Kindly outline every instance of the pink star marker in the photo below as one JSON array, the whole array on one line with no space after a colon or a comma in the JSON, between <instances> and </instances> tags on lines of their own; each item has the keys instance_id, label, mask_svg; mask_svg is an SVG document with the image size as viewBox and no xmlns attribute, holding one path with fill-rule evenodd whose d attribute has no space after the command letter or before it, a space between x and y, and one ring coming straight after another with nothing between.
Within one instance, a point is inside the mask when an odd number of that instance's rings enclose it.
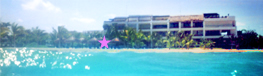
<instances>
[{"instance_id":1,"label":"pink star marker","mask_svg":"<svg viewBox=\"0 0 263 76\"><path fill-rule=\"evenodd\" d=\"M104 46L108 48L107 42L108 44L110 41L111 40L106 41L105 35L102 41L99 40L100 44L101 42L101 47L99 48L102 48Z\"/></svg>"}]
</instances>

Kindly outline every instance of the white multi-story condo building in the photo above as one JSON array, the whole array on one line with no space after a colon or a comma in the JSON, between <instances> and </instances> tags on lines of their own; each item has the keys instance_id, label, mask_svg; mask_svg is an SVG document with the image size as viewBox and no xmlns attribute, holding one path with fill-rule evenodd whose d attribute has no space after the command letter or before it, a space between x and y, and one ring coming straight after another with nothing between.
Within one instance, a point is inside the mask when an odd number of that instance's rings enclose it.
<instances>
[{"instance_id":1,"label":"white multi-story condo building","mask_svg":"<svg viewBox=\"0 0 263 76\"><path fill-rule=\"evenodd\" d=\"M127 17L115 17L114 19L110 19L110 21L104 21L104 25L113 25L113 24L117 26L119 30L123 29L126 27L131 27L137 30L137 31L141 29L145 34L151 34L154 32L158 33L164 36L169 31L174 34L175 34L179 31L183 31L186 33L190 34L194 34L194 39L199 39L203 38L208 39L213 39L218 38L224 34L224 38L226 38L230 35L237 35L236 25L235 20L235 16L219 16L219 14L215 13L203 13L205 14L197 15L193 15L177 16L173 16L165 15L161 16L147 15L134 15Z\"/></svg>"}]
</instances>

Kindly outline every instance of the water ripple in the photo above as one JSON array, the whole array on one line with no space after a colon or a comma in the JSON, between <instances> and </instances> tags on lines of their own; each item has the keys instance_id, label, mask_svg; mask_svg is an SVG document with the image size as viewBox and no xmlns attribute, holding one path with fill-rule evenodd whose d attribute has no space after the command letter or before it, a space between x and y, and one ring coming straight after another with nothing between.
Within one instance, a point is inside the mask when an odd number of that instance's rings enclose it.
<instances>
[{"instance_id":1,"label":"water ripple","mask_svg":"<svg viewBox=\"0 0 263 76\"><path fill-rule=\"evenodd\" d=\"M37 50L27 50L26 48L20 49L16 49L12 51L13 50L6 51L8 50L2 50L4 49L0 48L0 56L2 56L0 60L0 66L5 66L7 67L13 64L19 67L26 67L35 66L39 66L39 68L46 68L48 65L46 63L50 63L51 67L51 69L58 68L72 69L73 67L71 66L75 66L80 63L76 60L83 58L81 57L93 56L90 54L85 54L83 55L79 53L75 53L71 52L68 56L68 54L64 54L61 52L55 52L49 51L43 50L45 51ZM86 65L85 68L89 70L90 68L90 67ZM49 62L46 61L47 58L49 61ZM62 58L64 57L65 59ZM49 60L54 60L52 61ZM1 74L1 69L0 72ZM3 56L3 60L2 58Z\"/></svg>"}]
</instances>

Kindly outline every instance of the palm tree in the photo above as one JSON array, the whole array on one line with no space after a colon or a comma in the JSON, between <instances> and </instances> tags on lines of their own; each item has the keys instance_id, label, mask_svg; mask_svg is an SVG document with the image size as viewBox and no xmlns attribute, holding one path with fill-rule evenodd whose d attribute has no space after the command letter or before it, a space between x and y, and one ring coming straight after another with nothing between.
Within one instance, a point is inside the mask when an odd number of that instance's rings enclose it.
<instances>
[{"instance_id":1,"label":"palm tree","mask_svg":"<svg viewBox=\"0 0 263 76\"><path fill-rule=\"evenodd\" d=\"M33 42L36 42L38 44L36 45L41 45L42 43L42 45L46 42L44 41L48 39L48 34L44 32L46 31L40 29L37 27L36 28L32 28L31 32L32 30L32 37L33 39L34 37Z\"/></svg>"},{"instance_id":2,"label":"palm tree","mask_svg":"<svg viewBox=\"0 0 263 76\"><path fill-rule=\"evenodd\" d=\"M24 27L20 26L18 26L18 24L13 23L11 26L11 30L12 40L14 47L16 47L16 43L17 39L16 40L17 36L19 38L18 36L21 36L24 32Z\"/></svg>"},{"instance_id":3,"label":"palm tree","mask_svg":"<svg viewBox=\"0 0 263 76\"><path fill-rule=\"evenodd\" d=\"M0 45L1 47L3 43L2 38L8 36L8 34L10 31L11 30L7 27L11 25L12 24L8 23L1 22L0 25L0 43L1 41Z\"/></svg>"},{"instance_id":4,"label":"palm tree","mask_svg":"<svg viewBox=\"0 0 263 76\"><path fill-rule=\"evenodd\" d=\"M145 46L145 43L142 41L147 40L147 37L143 34L141 30L138 32L137 31L135 35L133 35L133 36L135 40L135 44L137 45L134 45L138 48L142 48L140 47Z\"/></svg>"},{"instance_id":5,"label":"palm tree","mask_svg":"<svg viewBox=\"0 0 263 76\"><path fill-rule=\"evenodd\" d=\"M194 34L185 34L184 31L179 31L175 36L174 45L177 47L182 48L180 47L185 47L185 45L187 49L191 48L189 47L197 44L196 41L192 40L194 39L192 38Z\"/></svg>"},{"instance_id":6,"label":"palm tree","mask_svg":"<svg viewBox=\"0 0 263 76\"><path fill-rule=\"evenodd\" d=\"M7 27L11 25L10 23L2 23L1 21L0 26L0 38L6 35L10 32L10 29Z\"/></svg>"},{"instance_id":7,"label":"palm tree","mask_svg":"<svg viewBox=\"0 0 263 76\"><path fill-rule=\"evenodd\" d=\"M179 31L175 36L176 38L175 42L175 46L179 47L180 49L182 45L184 45L185 40L184 42L183 39L185 37L185 33L183 31Z\"/></svg>"},{"instance_id":8,"label":"palm tree","mask_svg":"<svg viewBox=\"0 0 263 76\"><path fill-rule=\"evenodd\" d=\"M55 41L58 41L58 45L56 46L60 47L63 45L61 45L64 41L64 40L70 37L68 33L68 30L63 26L58 26L57 30L53 28L53 33L51 34L51 38L54 42L55 44Z\"/></svg>"},{"instance_id":9,"label":"palm tree","mask_svg":"<svg viewBox=\"0 0 263 76\"><path fill-rule=\"evenodd\" d=\"M166 35L166 39L162 41L166 43L166 47L170 49L172 47L175 45L174 42L176 39L176 37L170 33L170 30Z\"/></svg>"},{"instance_id":10,"label":"palm tree","mask_svg":"<svg viewBox=\"0 0 263 76\"><path fill-rule=\"evenodd\" d=\"M253 30L243 30L245 29L241 30L242 32L242 34L238 36L238 41L237 42L240 46L242 48L247 48L251 49L254 48L258 48L257 43L258 34Z\"/></svg>"},{"instance_id":11,"label":"palm tree","mask_svg":"<svg viewBox=\"0 0 263 76\"><path fill-rule=\"evenodd\" d=\"M152 34L148 36L149 37L150 36L151 46L153 49L153 46L158 47L161 45L161 46L165 44L164 43L162 37L162 36L155 32L152 33Z\"/></svg>"},{"instance_id":12,"label":"palm tree","mask_svg":"<svg viewBox=\"0 0 263 76\"><path fill-rule=\"evenodd\" d=\"M56 46L57 45L55 41L58 39L57 34L58 34L56 30L57 29L51 28L53 29L52 33L49 34L53 45Z\"/></svg>"},{"instance_id":13,"label":"palm tree","mask_svg":"<svg viewBox=\"0 0 263 76\"><path fill-rule=\"evenodd\" d=\"M200 43L199 41L200 48L205 48L203 49L208 48L210 48L215 45L213 44L216 43L211 40L202 39Z\"/></svg>"},{"instance_id":14,"label":"palm tree","mask_svg":"<svg viewBox=\"0 0 263 76\"><path fill-rule=\"evenodd\" d=\"M103 26L106 31L106 32L105 36L110 39L112 39L116 37L120 37L121 34L120 33L118 30L116 25L118 25L114 23L110 26L111 25L105 25Z\"/></svg>"},{"instance_id":15,"label":"palm tree","mask_svg":"<svg viewBox=\"0 0 263 76\"><path fill-rule=\"evenodd\" d=\"M137 32L135 29L131 28L125 28L124 31L119 32L120 39L123 43L125 47L139 48L145 46L144 40L145 41L147 41L147 37L143 34L141 30Z\"/></svg>"},{"instance_id":16,"label":"palm tree","mask_svg":"<svg viewBox=\"0 0 263 76\"><path fill-rule=\"evenodd\" d=\"M184 40L186 41L185 45L187 46L187 49L191 48L189 47L195 44L195 41L192 39L193 35L194 34L190 34L190 35L185 36Z\"/></svg>"},{"instance_id":17,"label":"palm tree","mask_svg":"<svg viewBox=\"0 0 263 76\"><path fill-rule=\"evenodd\" d=\"M73 47L75 42L76 43L78 48L80 46L80 42L82 45L82 40L79 39L83 38L83 34L76 31L70 31L69 33L71 37L70 36L69 41L71 41L72 48Z\"/></svg>"},{"instance_id":18,"label":"palm tree","mask_svg":"<svg viewBox=\"0 0 263 76\"><path fill-rule=\"evenodd\" d=\"M134 47L135 45L135 39L136 35L135 37L136 31L137 30L130 28L125 28L123 32L121 32L120 38L123 42L125 46L126 47L130 47L128 46Z\"/></svg>"}]
</instances>

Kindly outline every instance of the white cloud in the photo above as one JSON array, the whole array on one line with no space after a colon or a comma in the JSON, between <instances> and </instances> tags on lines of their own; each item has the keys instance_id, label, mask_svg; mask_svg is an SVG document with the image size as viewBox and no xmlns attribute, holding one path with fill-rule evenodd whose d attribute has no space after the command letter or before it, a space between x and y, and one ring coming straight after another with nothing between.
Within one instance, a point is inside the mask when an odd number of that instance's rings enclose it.
<instances>
[{"instance_id":1,"label":"white cloud","mask_svg":"<svg viewBox=\"0 0 263 76\"><path fill-rule=\"evenodd\" d=\"M245 24L246 23L237 22L236 25L239 26L244 26Z\"/></svg>"},{"instance_id":2,"label":"white cloud","mask_svg":"<svg viewBox=\"0 0 263 76\"><path fill-rule=\"evenodd\" d=\"M117 17L116 16L115 14L109 14L108 17L113 18Z\"/></svg>"},{"instance_id":3,"label":"white cloud","mask_svg":"<svg viewBox=\"0 0 263 76\"><path fill-rule=\"evenodd\" d=\"M44 10L51 11L60 12L61 11L60 8L57 7L52 4L48 1L38 0L34 0L30 1L26 3L21 5L24 10Z\"/></svg>"},{"instance_id":4,"label":"white cloud","mask_svg":"<svg viewBox=\"0 0 263 76\"><path fill-rule=\"evenodd\" d=\"M19 22L23 22L23 20L21 19L16 20Z\"/></svg>"},{"instance_id":5,"label":"white cloud","mask_svg":"<svg viewBox=\"0 0 263 76\"><path fill-rule=\"evenodd\" d=\"M73 18L70 20L75 21L80 21L78 22L88 23L95 22L95 19L87 18Z\"/></svg>"}]
</instances>

